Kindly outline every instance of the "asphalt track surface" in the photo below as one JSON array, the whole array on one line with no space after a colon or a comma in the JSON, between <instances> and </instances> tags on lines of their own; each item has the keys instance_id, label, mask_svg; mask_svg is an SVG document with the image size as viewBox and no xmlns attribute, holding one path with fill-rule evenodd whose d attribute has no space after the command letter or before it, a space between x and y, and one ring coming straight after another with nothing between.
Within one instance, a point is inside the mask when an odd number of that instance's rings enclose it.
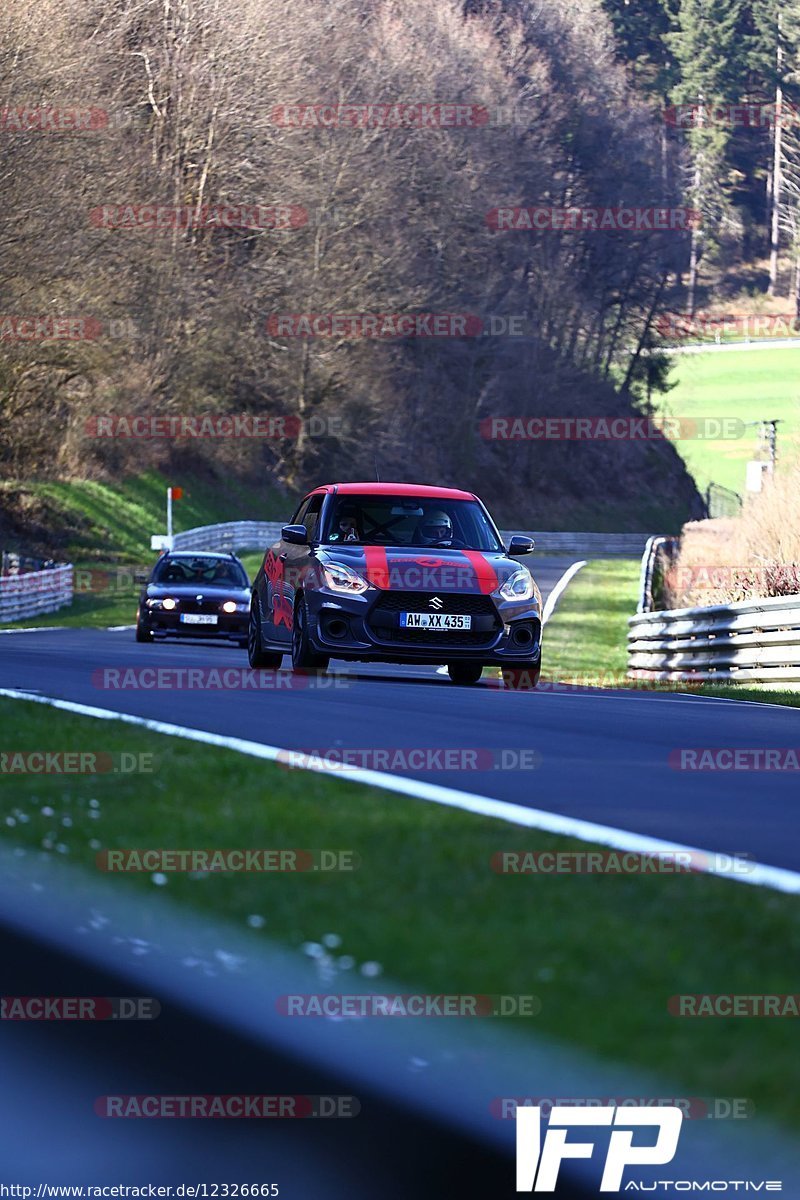
<instances>
[{"instance_id":1,"label":"asphalt track surface","mask_svg":"<svg viewBox=\"0 0 800 1200\"><path fill-rule=\"evenodd\" d=\"M766 864L800 871L800 841L792 836L798 793L796 771L676 770L669 755L683 748L775 749L800 746L800 710L645 691L601 690L511 692L487 680L473 687L455 687L434 668L333 663L332 675L319 683L285 674L273 690L168 689L101 687L103 668L247 667L246 656L239 648L203 643L136 645L132 630L61 630L0 635L0 685L281 747L303 751L444 748L493 751L494 765L470 769L397 772L425 781L704 849L749 856ZM545 597L571 560L549 558L536 563L537 577ZM536 768L501 767L521 751L536 751ZM546 634L543 671L548 675Z\"/></svg>"}]
</instances>

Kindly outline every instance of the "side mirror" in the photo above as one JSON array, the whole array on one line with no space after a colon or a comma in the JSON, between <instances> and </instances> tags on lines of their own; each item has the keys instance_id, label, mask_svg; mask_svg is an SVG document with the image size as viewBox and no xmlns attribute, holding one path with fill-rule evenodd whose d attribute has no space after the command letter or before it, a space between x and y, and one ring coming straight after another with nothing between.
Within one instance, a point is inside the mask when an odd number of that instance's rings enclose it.
<instances>
[{"instance_id":1,"label":"side mirror","mask_svg":"<svg viewBox=\"0 0 800 1200\"><path fill-rule=\"evenodd\" d=\"M282 527L281 536L283 541L291 544L300 545L309 545L308 533L305 525L300 524L298 525L287 525Z\"/></svg>"},{"instance_id":2,"label":"side mirror","mask_svg":"<svg viewBox=\"0 0 800 1200\"><path fill-rule=\"evenodd\" d=\"M517 556L526 554L532 552L535 544L534 539L526 536L516 535L510 539L508 550L509 556Z\"/></svg>"}]
</instances>

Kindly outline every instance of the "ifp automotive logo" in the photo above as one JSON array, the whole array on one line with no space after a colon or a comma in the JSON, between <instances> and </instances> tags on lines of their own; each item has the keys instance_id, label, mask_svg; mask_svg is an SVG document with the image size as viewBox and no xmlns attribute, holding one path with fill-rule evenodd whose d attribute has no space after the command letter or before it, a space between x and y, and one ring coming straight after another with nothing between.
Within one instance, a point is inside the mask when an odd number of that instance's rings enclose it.
<instances>
[{"instance_id":1,"label":"ifp automotive logo","mask_svg":"<svg viewBox=\"0 0 800 1200\"><path fill-rule=\"evenodd\" d=\"M567 1142L567 1129L572 1126L608 1126L631 1127L654 1126L659 1130L653 1145L633 1145L633 1128L615 1128L610 1135L599 1191L607 1193L619 1193L626 1166L663 1165L672 1161L677 1149L683 1114L678 1106L667 1106L656 1109L630 1109L614 1105L592 1108L573 1106L552 1106L543 1142L541 1134L541 1109L537 1107L519 1107L516 1114L517 1192L555 1192L562 1159L592 1158L594 1145L591 1141Z\"/></svg>"}]
</instances>

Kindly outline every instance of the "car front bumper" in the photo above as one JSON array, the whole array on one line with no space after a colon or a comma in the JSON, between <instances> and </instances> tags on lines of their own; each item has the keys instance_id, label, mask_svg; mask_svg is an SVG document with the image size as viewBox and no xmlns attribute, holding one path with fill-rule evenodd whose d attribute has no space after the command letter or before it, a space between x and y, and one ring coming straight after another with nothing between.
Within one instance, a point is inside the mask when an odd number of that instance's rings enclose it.
<instances>
[{"instance_id":1,"label":"car front bumper","mask_svg":"<svg viewBox=\"0 0 800 1200\"><path fill-rule=\"evenodd\" d=\"M394 595L391 591L372 590L362 596L339 595L326 590L306 591L310 643L316 652L345 660L442 664L460 660L481 661L484 665L523 664L537 665L541 657L541 614L536 600L497 604L495 597L437 592L449 613L465 610L471 615L471 630L448 632L401 628L399 618L407 602L409 611L432 611L428 593Z\"/></svg>"},{"instance_id":2,"label":"car front bumper","mask_svg":"<svg viewBox=\"0 0 800 1200\"><path fill-rule=\"evenodd\" d=\"M143 626L158 639L180 638L211 639L242 641L247 638L249 617L248 613L218 614L216 625L204 624L188 624L181 622L179 613L160 610L149 610L143 616Z\"/></svg>"}]
</instances>

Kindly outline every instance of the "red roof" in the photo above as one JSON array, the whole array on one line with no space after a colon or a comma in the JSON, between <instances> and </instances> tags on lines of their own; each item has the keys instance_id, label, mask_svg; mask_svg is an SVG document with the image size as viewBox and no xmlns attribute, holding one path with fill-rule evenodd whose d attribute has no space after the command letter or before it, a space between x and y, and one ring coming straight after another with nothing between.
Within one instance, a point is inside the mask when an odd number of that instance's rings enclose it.
<instances>
[{"instance_id":1,"label":"red roof","mask_svg":"<svg viewBox=\"0 0 800 1200\"><path fill-rule=\"evenodd\" d=\"M458 500L472 500L476 498L473 493L458 489L417 484L377 482L373 481L360 483L343 483L324 485L317 488L314 492L329 492L335 490L340 494L389 495Z\"/></svg>"}]
</instances>

